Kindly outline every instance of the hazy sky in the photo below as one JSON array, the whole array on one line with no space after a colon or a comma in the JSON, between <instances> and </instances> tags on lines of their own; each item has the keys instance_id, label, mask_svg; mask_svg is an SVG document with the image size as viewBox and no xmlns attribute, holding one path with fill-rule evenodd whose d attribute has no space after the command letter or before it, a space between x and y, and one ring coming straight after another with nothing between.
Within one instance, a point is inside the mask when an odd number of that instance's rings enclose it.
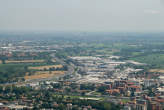
<instances>
[{"instance_id":1,"label":"hazy sky","mask_svg":"<svg viewBox=\"0 0 164 110\"><path fill-rule=\"evenodd\" d=\"M69 30L78 31L164 31L164 0L0 0L0 30L66 30L71 31Z\"/></svg>"}]
</instances>

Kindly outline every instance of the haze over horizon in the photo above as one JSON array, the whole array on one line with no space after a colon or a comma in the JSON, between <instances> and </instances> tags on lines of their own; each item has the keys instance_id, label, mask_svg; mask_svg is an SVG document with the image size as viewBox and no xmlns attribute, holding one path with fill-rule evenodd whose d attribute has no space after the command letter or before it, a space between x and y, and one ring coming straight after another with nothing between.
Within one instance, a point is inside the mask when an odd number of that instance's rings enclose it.
<instances>
[{"instance_id":1,"label":"haze over horizon","mask_svg":"<svg viewBox=\"0 0 164 110\"><path fill-rule=\"evenodd\" d=\"M11 0L0 0L0 30L45 30L68 31L164 31L164 0L45 0Z\"/></svg>"}]
</instances>

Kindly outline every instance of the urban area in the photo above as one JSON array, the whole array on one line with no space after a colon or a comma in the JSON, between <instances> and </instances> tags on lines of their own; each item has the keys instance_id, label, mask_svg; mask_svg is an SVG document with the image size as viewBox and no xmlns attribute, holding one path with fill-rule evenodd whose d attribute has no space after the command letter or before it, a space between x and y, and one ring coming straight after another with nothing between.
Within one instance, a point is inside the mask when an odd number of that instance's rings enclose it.
<instances>
[{"instance_id":1,"label":"urban area","mask_svg":"<svg viewBox=\"0 0 164 110\"><path fill-rule=\"evenodd\" d=\"M122 35L115 33L98 34L98 36L92 33L57 33L53 34L27 33L1 33L0 44L0 110L36 110L40 109L45 110L164 110L164 45L160 35L158 36L147 34L127 33ZM148 35L150 39L147 39ZM160 40L153 40L158 39Z\"/></svg>"}]
</instances>

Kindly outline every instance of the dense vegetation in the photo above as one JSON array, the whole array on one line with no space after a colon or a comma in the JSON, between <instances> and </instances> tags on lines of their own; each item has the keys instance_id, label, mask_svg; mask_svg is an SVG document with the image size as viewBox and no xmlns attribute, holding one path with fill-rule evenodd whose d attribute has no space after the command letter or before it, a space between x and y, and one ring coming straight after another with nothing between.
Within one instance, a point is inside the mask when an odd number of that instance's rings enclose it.
<instances>
[{"instance_id":1,"label":"dense vegetation","mask_svg":"<svg viewBox=\"0 0 164 110\"><path fill-rule=\"evenodd\" d=\"M27 70L26 66L20 65L6 64L1 64L0 67L0 83L13 82L20 80L23 80L22 78L20 79L20 77L23 77L27 71Z\"/></svg>"}]
</instances>

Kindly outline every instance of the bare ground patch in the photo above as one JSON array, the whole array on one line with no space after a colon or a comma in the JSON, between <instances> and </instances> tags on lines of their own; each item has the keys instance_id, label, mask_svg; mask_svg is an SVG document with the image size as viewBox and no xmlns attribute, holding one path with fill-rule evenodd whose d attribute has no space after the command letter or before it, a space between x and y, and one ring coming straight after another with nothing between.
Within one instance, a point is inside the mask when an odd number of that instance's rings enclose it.
<instances>
[{"instance_id":1,"label":"bare ground patch","mask_svg":"<svg viewBox=\"0 0 164 110\"><path fill-rule=\"evenodd\" d=\"M44 62L44 60L6 60L5 63L40 63Z\"/></svg>"},{"instance_id":2,"label":"bare ground patch","mask_svg":"<svg viewBox=\"0 0 164 110\"><path fill-rule=\"evenodd\" d=\"M25 80L40 79L53 77L57 75L61 75L65 73L65 71L38 71L34 74L36 75L33 75L29 76L27 75L23 78L25 78Z\"/></svg>"},{"instance_id":3,"label":"bare ground patch","mask_svg":"<svg viewBox=\"0 0 164 110\"><path fill-rule=\"evenodd\" d=\"M150 69L149 72L155 72L164 73L164 69Z\"/></svg>"}]
</instances>

